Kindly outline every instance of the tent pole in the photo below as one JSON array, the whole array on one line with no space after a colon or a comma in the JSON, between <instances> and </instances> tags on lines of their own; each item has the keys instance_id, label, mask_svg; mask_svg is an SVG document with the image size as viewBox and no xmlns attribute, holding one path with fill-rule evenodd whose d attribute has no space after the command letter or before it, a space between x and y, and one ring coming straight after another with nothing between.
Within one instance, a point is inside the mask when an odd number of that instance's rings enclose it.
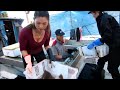
<instances>
[{"instance_id":1,"label":"tent pole","mask_svg":"<svg viewBox=\"0 0 120 90\"><path fill-rule=\"evenodd\" d=\"M70 12L70 17L71 27L73 28L72 16L71 11Z\"/></svg>"}]
</instances>

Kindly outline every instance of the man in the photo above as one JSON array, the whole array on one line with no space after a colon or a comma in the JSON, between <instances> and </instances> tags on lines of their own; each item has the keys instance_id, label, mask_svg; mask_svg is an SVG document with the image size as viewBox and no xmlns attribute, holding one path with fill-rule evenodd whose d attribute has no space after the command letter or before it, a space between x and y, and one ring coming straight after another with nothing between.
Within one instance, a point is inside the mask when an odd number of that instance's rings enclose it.
<instances>
[{"instance_id":1,"label":"man","mask_svg":"<svg viewBox=\"0 0 120 90\"><path fill-rule=\"evenodd\" d=\"M65 33L60 29L57 29L55 32L56 36L56 40L53 42L52 49L53 55L54 55L56 60L58 61L62 61L66 59L68 57L72 57L71 53L74 51L78 51L73 47L66 48L64 45L65 42L64 37Z\"/></svg>"},{"instance_id":2,"label":"man","mask_svg":"<svg viewBox=\"0 0 120 90\"><path fill-rule=\"evenodd\" d=\"M113 16L109 15L108 14L101 11L90 11L89 14L91 13L96 20L98 29L99 31L99 33L101 36L102 37L96 40L90 44L88 45L88 49L91 49L95 47L96 46L102 45L102 44L106 43L109 47L109 54L99 59L97 64L98 66L96 70L97 72L101 73L102 69L103 70L105 62L109 61L108 62L108 70L110 74L111 74L113 79L120 79L120 75L118 69L118 68L120 64L120 27L118 23Z\"/></svg>"}]
</instances>

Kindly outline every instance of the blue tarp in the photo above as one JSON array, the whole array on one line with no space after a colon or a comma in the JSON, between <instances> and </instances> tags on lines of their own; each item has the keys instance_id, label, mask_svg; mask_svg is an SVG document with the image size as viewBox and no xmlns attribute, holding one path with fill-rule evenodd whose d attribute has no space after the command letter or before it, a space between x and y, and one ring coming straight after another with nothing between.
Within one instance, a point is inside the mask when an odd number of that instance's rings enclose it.
<instances>
[{"instance_id":1,"label":"blue tarp","mask_svg":"<svg viewBox=\"0 0 120 90\"><path fill-rule=\"evenodd\" d=\"M58 29L62 29L65 33L65 37L70 37L70 30L78 27L82 27L82 34L83 36L93 34L91 35L96 35L100 34L98 32L98 30L95 19L93 17L91 14L88 14L88 11L65 11L63 12L58 14L52 15L50 16L50 20L52 35L52 37L55 37L55 30ZM117 20L118 21L119 21L118 14L119 16L119 12L109 12L109 14L114 15Z\"/></svg>"}]
</instances>

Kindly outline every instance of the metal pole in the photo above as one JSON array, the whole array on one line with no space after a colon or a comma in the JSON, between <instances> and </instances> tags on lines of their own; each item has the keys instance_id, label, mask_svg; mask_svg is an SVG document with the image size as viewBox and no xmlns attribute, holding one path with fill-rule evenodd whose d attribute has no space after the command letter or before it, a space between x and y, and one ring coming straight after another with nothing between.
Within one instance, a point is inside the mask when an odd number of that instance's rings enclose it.
<instances>
[{"instance_id":1,"label":"metal pole","mask_svg":"<svg viewBox=\"0 0 120 90\"><path fill-rule=\"evenodd\" d=\"M73 29L72 17L71 10L70 12L70 18L71 26Z\"/></svg>"}]
</instances>

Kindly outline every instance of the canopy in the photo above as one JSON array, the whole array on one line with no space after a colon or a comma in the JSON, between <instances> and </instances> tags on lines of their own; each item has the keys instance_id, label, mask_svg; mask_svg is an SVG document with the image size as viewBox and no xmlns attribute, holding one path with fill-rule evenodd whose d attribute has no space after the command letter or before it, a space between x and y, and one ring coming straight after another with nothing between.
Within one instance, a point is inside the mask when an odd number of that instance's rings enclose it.
<instances>
[{"instance_id":1,"label":"canopy","mask_svg":"<svg viewBox=\"0 0 120 90\"><path fill-rule=\"evenodd\" d=\"M81 27L82 29L82 34L83 36L90 35L99 35L97 25L95 20L91 14L88 14L89 11L65 11L58 14L55 14L50 16L50 20L52 35L52 37L55 37L55 30L60 29L62 29L65 33L65 37L69 37L70 35L70 30L73 29L78 28L76 27ZM119 21L119 17L117 16L119 16L119 12L111 11L112 12L107 12L110 14L114 16L116 16L114 17L118 20L116 21Z\"/></svg>"}]
</instances>

